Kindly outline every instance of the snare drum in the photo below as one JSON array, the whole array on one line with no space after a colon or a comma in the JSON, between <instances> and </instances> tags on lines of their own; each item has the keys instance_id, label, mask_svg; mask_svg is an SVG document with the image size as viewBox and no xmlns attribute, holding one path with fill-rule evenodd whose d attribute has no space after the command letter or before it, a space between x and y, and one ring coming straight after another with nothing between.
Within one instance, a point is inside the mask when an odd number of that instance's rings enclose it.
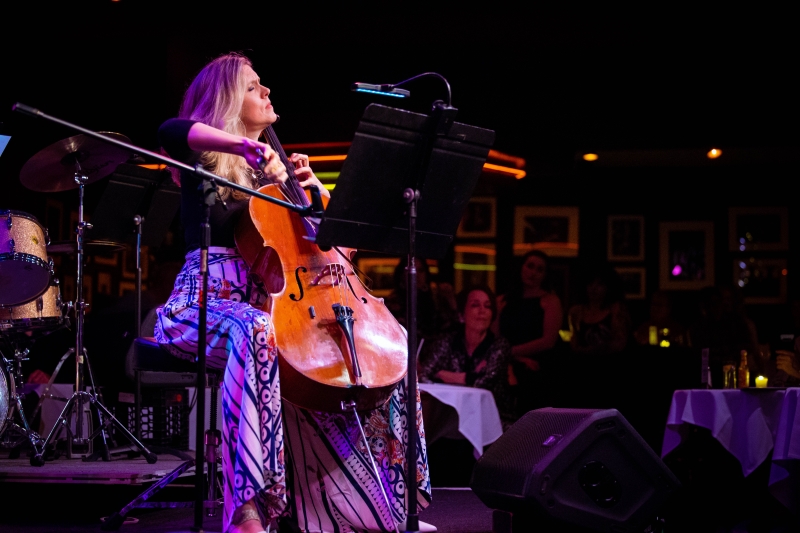
<instances>
[{"instance_id":1,"label":"snare drum","mask_svg":"<svg viewBox=\"0 0 800 533\"><path fill-rule=\"evenodd\" d=\"M36 218L24 212L8 210L0 210L0 306L17 306L35 299L46 292L51 283L52 269L47 258L46 246L48 238L46 231Z\"/></svg>"},{"instance_id":2,"label":"snare drum","mask_svg":"<svg viewBox=\"0 0 800 533\"><path fill-rule=\"evenodd\" d=\"M61 326L64 321L64 311L58 279L54 279L54 283L50 285L44 294L25 304L12 307L0 307L0 335L7 334L35 332L48 332Z\"/></svg>"}]
</instances>

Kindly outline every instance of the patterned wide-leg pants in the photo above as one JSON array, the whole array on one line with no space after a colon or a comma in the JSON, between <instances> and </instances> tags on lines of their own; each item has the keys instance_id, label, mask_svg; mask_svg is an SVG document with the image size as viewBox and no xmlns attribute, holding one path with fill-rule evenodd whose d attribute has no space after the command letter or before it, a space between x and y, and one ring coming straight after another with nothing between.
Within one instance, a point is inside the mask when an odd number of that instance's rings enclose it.
<instances>
[{"instance_id":1,"label":"patterned wide-leg pants","mask_svg":"<svg viewBox=\"0 0 800 533\"><path fill-rule=\"evenodd\" d=\"M407 428L405 385L401 382L385 406L363 415L362 423L380 474L379 479L375 476L353 414L312 412L282 403L277 361L278 351L269 314L259 310L266 298L247 283L247 265L234 249L211 247L209 251L209 279L206 341L207 368L225 370L222 382L224 511L223 528L228 530L236 508L253 499L265 525L279 514L292 514L304 532L394 531L395 524L404 521L406 514L405 437ZM188 254L168 302L159 309L155 334L157 341L175 356L195 361L197 352L199 328L199 305L202 284L199 250ZM420 405L417 397L418 451L416 489L421 508L430 502L430 486ZM287 483L287 467L284 457L284 422L288 432L291 481ZM383 485L389 501L388 507L381 493L379 484ZM287 508L287 488L290 504Z\"/></svg>"}]
</instances>

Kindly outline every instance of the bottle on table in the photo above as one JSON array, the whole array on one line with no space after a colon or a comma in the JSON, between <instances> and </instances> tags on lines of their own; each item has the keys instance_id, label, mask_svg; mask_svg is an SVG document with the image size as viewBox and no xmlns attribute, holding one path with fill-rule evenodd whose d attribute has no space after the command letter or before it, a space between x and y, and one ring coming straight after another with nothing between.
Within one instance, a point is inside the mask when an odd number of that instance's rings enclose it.
<instances>
[{"instance_id":1,"label":"bottle on table","mask_svg":"<svg viewBox=\"0 0 800 533\"><path fill-rule=\"evenodd\" d=\"M736 365L734 361L730 361L725 363L722 368L723 374L723 389L737 389L737 369Z\"/></svg>"},{"instance_id":2,"label":"bottle on table","mask_svg":"<svg viewBox=\"0 0 800 533\"><path fill-rule=\"evenodd\" d=\"M741 350L741 358L738 370L738 388L748 388L750 380L750 375L746 350Z\"/></svg>"}]
</instances>

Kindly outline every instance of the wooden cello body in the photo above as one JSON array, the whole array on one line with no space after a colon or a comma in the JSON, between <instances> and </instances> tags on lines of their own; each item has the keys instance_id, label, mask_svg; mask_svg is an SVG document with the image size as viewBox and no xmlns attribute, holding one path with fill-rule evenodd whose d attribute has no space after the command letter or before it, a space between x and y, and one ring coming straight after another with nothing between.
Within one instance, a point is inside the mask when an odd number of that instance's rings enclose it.
<instances>
[{"instance_id":1,"label":"wooden cello body","mask_svg":"<svg viewBox=\"0 0 800 533\"><path fill-rule=\"evenodd\" d=\"M242 216L236 234L237 247L250 268L251 277L261 282L271 297L264 310L271 313L276 333L282 396L293 404L313 410L339 412L344 404L355 402L357 410L374 409L387 401L396 385L405 377L407 370L407 334L379 297L375 297L366 290L343 255L349 255L353 250L343 249L324 252L306 237L309 227L298 214L269 202L251 198L248 217ZM277 185L267 185L258 191L282 199L286 196ZM300 189L304 200L308 200L305 192Z\"/></svg>"}]
</instances>

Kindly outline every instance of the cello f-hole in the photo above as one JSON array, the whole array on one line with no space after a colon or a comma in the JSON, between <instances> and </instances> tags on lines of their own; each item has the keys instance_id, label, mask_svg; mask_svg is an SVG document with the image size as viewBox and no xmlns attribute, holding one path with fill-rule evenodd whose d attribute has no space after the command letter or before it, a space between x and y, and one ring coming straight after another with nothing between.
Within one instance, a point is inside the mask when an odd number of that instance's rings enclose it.
<instances>
[{"instance_id":1,"label":"cello f-hole","mask_svg":"<svg viewBox=\"0 0 800 533\"><path fill-rule=\"evenodd\" d=\"M299 276L299 272L302 271L303 273L307 272L307 268L303 266L300 266L295 269L295 275L297 283L300 292L300 296L298 299L294 293L289 293L289 298L293 301L299 301L303 299L304 295L304 290Z\"/></svg>"},{"instance_id":2,"label":"cello f-hole","mask_svg":"<svg viewBox=\"0 0 800 533\"><path fill-rule=\"evenodd\" d=\"M366 298L362 296L363 297L358 297L354 290L354 289L349 279L345 275L345 279L350 289L350 290L355 297L359 299L365 304L369 303L368 302Z\"/></svg>"}]
</instances>

